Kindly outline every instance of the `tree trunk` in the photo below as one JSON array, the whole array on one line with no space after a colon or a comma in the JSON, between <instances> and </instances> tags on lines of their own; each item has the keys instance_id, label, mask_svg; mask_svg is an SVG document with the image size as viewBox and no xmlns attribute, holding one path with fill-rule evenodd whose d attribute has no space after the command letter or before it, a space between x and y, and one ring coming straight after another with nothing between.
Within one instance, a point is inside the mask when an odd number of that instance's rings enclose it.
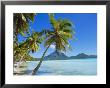
<instances>
[{"instance_id":1,"label":"tree trunk","mask_svg":"<svg viewBox=\"0 0 110 88\"><path fill-rule=\"evenodd\" d=\"M20 66L23 59L24 58L20 58L20 60L19 61L14 63L14 73L16 73L16 74L20 72L19 69ZM15 64L16 64L16 65L15 66Z\"/></svg>"},{"instance_id":2,"label":"tree trunk","mask_svg":"<svg viewBox=\"0 0 110 88\"><path fill-rule=\"evenodd\" d=\"M45 55L47 51L50 46L50 44L46 49L42 56L42 58L41 58L39 63L32 72L32 75L35 75L37 72L39 68L40 67Z\"/></svg>"},{"instance_id":3,"label":"tree trunk","mask_svg":"<svg viewBox=\"0 0 110 88\"><path fill-rule=\"evenodd\" d=\"M17 63L17 68L16 66L17 70L20 66L22 62L23 58L21 58Z\"/></svg>"}]
</instances>

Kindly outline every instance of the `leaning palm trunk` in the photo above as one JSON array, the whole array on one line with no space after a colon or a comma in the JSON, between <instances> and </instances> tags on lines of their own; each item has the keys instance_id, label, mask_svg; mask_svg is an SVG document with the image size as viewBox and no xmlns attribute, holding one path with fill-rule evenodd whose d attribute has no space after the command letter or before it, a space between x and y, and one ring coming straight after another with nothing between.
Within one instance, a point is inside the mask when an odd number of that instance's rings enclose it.
<instances>
[{"instance_id":1,"label":"leaning palm trunk","mask_svg":"<svg viewBox=\"0 0 110 88\"><path fill-rule=\"evenodd\" d=\"M14 68L14 72L17 73L19 73L19 68L22 63L23 57L22 58L21 57L19 61L15 63L16 67Z\"/></svg>"},{"instance_id":2,"label":"leaning palm trunk","mask_svg":"<svg viewBox=\"0 0 110 88\"><path fill-rule=\"evenodd\" d=\"M21 58L17 64L17 68L16 66L17 70L20 66L22 62L23 58Z\"/></svg>"},{"instance_id":3,"label":"leaning palm trunk","mask_svg":"<svg viewBox=\"0 0 110 88\"><path fill-rule=\"evenodd\" d=\"M46 49L42 56L42 58L41 58L39 63L38 63L37 67L34 67L36 68L32 71L32 75L35 75L40 67L45 55L47 51L50 46L50 44Z\"/></svg>"}]
</instances>

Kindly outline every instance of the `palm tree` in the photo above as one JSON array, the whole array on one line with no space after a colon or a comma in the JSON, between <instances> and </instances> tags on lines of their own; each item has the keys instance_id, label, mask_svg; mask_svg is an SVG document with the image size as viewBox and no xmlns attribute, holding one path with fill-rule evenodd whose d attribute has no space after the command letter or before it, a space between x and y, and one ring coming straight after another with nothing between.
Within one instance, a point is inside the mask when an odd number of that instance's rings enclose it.
<instances>
[{"instance_id":1,"label":"palm tree","mask_svg":"<svg viewBox=\"0 0 110 88\"><path fill-rule=\"evenodd\" d=\"M56 48L56 50L57 52L64 51L66 52L67 48L71 48L70 47L68 40L73 38L73 34L72 25L73 25L69 20L65 19L60 19L56 20L54 17L54 14L49 14L50 22L53 28L52 27L52 31L50 31L48 30L46 34L45 45L46 49L43 54L41 58L39 63L38 64L32 72L32 75L36 75L34 74L38 71L39 67L40 67L45 55L51 44L54 44Z\"/></svg>"},{"instance_id":2,"label":"palm tree","mask_svg":"<svg viewBox=\"0 0 110 88\"><path fill-rule=\"evenodd\" d=\"M33 23L34 19L34 16L37 14L33 13L14 13L14 20L13 18L14 24L13 23L14 27L14 42L13 46L14 48L14 52L19 52L17 51L21 52L21 49L24 53L24 47L23 49L18 46L20 45L21 47L22 44L18 42L18 40L17 35L20 34L23 36L24 36L26 31L27 33L29 29L29 22L32 21ZM17 56L19 54L14 54L14 56ZM24 42L23 41L23 43L24 43ZM16 48L15 49L15 47L16 47ZM25 50L26 50L26 49L25 48Z\"/></svg>"},{"instance_id":3,"label":"palm tree","mask_svg":"<svg viewBox=\"0 0 110 88\"><path fill-rule=\"evenodd\" d=\"M24 32L27 32L29 28L29 24L28 24L31 20L33 23L34 19L34 16L37 14L33 13L14 13L14 20L13 18L14 22L14 34L17 35L19 33L23 35L24 35Z\"/></svg>"},{"instance_id":4,"label":"palm tree","mask_svg":"<svg viewBox=\"0 0 110 88\"><path fill-rule=\"evenodd\" d=\"M37 14L35 13L14 13L14 20L13 18L14 22L14 45L13 43L14 51L14 56L17 56L16 59L20 59L18 57L20 56L18 55L22 56L23 53L23 55L24 56L23 52L24 53L28 52L27 53L29 52L29 48L28 50L29 47L33 53L36 49L37 51L39 41L38 43L36 42L35 44L35 42L37 38L37 34L39 33L33 33L33 35L29 37L27 37L27 40L22 42L23 43L19 43L17 37L18 34L21 34L23 37L27 35L29 31L28 32L29 28L29 22L33 22L34 20L34 16ZM20 54L20 52L22 52L21 55ZM36 38L36 39L35 40L35 36ZM19 54L16 54L17 53Z\"/></svg>"},{"instance_id":5,"label":"palm tree","mask_svg":"<svg viewBox=\"0 0 110 88\"><path fill-rule=\"evenodd\" d=\"M29 28L29 22L33 22L34 20L34 16L37 14L33 13L14 13L14 19L13 17L14 25L13 23L14 34L13 32L14 43L18 43L18 40L17 35L20 34L23 36L25 36L26 32L28 32Z\"/></svg>"},{"instance_id":6,"label":"palm tree","mask_svg":"<svg viewBox=\"0 0 110 88\"><path fill-rule=\"evenodd\" d=\"M14 61L18 61L17 69L19 67L21 62L24 61L26 61L26 57L28 60L27 55L28 57L30 51L31 52L33 53L39 49L39 46L40 44L43 40L41 33L37 32L33 32L31 36L27 37L26 41L23 41L23 43L19 43L19 45L15 44L14 47Z\"/></svg>"},{"instance_id":7,"label":"palm tree","mask_svg":"<svg viewBox=\"0 0 110 88\"><path fill-rule=\"evenodd\" d=\"M30 59L27 57L29 56L29 52L32 52L33 53L39 49L39 45L42 41L43 40L42 35L42 33L38 32L33 32L29 35L28 36L29 32L29 23L34 21L34 16L37 14L35 13L14 13L14 20L13 18L14 24L14 43L13 45L14 49L13 47L14 51L14 64L17 60L18 64L18 68L20 66L19 62L20 63L26 60L26 59ZM18 42L18 37L17 39L18 34L20 34L24 37L27 39L21 42L23 43Z\"/></svg>"}]
</instances>

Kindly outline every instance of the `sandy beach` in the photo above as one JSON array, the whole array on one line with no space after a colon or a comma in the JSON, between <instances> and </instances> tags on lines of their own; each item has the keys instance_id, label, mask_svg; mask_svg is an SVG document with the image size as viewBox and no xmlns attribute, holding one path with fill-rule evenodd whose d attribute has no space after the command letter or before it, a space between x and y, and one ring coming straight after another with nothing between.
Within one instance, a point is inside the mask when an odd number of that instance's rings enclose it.
<instances>
[{"instance_id":1,"label":"sandy beach","mask_svg":"<svg viewBox=\"0 0 110 88\"><path fill-rule=\"evenodd\" d=\"M14 67L13 71L14 75L24 75L26 73L27 67L27 63L25 62L20 63L20 65L21 66L17 67L18 63L17 61L14 65Z\"/></svg>"}]
</instances>

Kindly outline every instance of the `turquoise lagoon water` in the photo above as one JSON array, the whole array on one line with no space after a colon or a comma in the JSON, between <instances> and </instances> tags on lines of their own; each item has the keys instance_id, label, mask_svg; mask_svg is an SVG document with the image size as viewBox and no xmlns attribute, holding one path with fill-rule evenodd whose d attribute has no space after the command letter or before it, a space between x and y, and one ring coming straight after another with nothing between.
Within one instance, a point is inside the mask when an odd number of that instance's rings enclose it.
<instances>
[{"instance_id":1,"label":"turquoise lagoon water","mask_svg":"<svg viewBox=\"0 0 110 88\"><path fill-rule=\"evenodd\" d=\"M38 73L37 71L36 75L96 75L97 73L97 59L95 58L90 58L86 59L81 59L65 60L53 60L43 61L41 67L40 66ZM38 61L30 61L32 62L27 62L28 64L27 70L27 74L31 74L29 73L35 68L38 63Z\"/></svg>"}]
</instances>

